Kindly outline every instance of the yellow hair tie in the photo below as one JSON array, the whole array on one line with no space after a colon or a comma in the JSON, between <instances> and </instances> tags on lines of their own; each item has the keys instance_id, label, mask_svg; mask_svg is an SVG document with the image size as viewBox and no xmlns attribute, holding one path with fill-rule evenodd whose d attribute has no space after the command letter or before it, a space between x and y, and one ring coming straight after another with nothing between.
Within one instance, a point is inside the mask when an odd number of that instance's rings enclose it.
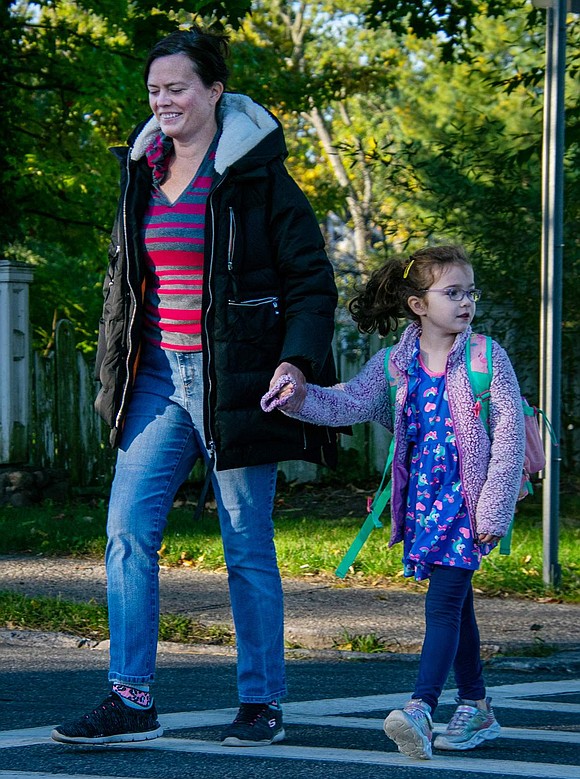
<instances>
[{"instance_id":1,"label":"yellow hair tie","mask_svg":"<svg viewBox=\"0 0 580 779\"><path fill-rule=\"evenodd\" d=\"M406 279L414 262L414 259L410 259L412 260L407 264L403 273L403 278Z\"/></svg>"}]
</instances>

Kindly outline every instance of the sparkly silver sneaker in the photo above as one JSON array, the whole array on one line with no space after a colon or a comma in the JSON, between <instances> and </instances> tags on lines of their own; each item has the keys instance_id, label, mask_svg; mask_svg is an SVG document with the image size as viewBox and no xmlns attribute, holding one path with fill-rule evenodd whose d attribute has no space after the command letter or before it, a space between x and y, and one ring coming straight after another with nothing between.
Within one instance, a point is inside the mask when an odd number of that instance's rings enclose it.
<instances>
[{"instance_id":1,"label":"sparkly silver sneaker","mask_svg":"<svg viewBox=\"0 0 580 779\"><path fill-rule=\"evenodd\" d=\"M386 735L397 744L399 751L409 757L420 759L430 759L432 755L431 741L433 732L433 726L430 706L419 699L411 699L402 710L394 710L387 717L384 722L383 728Z\"/></svg>"},{"instance_id":2,"label":"sparkly silver sneaker","mask_svg":"<svg viewBox=\"0 0 580 779\"><path fill-rule=\"evenodd\" d=\"M434 743L435 748L445 750L467 750L475 747L487 740L493 740L499 736L501 729L499 724L495 718L491 704L491 698L486 698L487 712L477 708L475 701L464 700L456 698L458 706L444 733L437 736Z\"/></svg>"}]
</instances>

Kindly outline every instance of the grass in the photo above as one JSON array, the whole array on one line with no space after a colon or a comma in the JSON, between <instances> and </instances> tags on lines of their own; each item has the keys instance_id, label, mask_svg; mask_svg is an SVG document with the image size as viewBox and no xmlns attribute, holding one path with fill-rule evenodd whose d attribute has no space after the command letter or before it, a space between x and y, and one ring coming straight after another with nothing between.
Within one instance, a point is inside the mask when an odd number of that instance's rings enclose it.
<instances>
[{"instance_id":1,"label":"grass","mask_svg":"<svg viewBox=\"0 0 580 779\"><path fill-rule=\"evenodd\" d=\"M62 632L92 640L101 641L109 638L107 607L91 601L84 603L70 603L59 598L39 597L33 598L9 592L0 592L0 624L9 630L39 630L53 632ZM231 645L235 643L233 631L221 626L207 626L196 620L179 615L163 614L160 618L159 637L161 641Z\"/></svg>"},{"instance_id":2,"label":"grass","mask_svg":"<svg viewBox=\"0 0 580 779\"><path fill-rule=\"evenodd\" d=\"M346 651L361 652L366 654L383 653L390 650L383 638L373 633L365 634L351 634L345 631L343 635L335 644L335 648L341 650Z\"/></svg>"},{"instance_id":3,"label":"grass","mask_svg":"<svg viewBox=\"0 0 580 779\"><path fill-rule=\"evenodd\" d=\"M485 594L557 599L580 603L580 496L563 496L561 502L559 557L562 568L562 582L558 592L548 589L542 581L542 538L541 503L537 497L529 498L520 505L512 540L512 553L503 557L496 551L485 559L481 569L474 577L474 588ZM0 508L0 555L21 554L58 556L103 557L105 547L105 506L71 503L64 507L45 505L26 508ZM282 575L288 577L321 576L334 577L334 571L357 532L363 519L362 515L320 519L308 509L284 508L283 503L276 516L276 543ZM161 562L168 566L185 565L204 570L226 570L216 515L210 511L197 523L192 523L192 507L179 507L171 512L160 556ZM401 571L401 544L387 550L388 529L374 531L361 552L344 584L370 585L379 583L413 588L425 586L403 579Z\"/></svg>"},{"instance_id":4,"label":"grass","mask_svg":"<svg viewBox=\"0 0 580 779\"><path fill-rule=\"evenodd\" d=\"M360 652L367 654L372 654L392 652L394 648L392 643L386 642L384 638L373 633L363 634L351 634L346 631L335 643L334 648L345 651ZM558 652L558 647L545 641L537 636L534 643L528 646L519 646L513 649L506 649L499 654L504 657L522 657L539 658L548 657Z\"/></svg>"},{"instance_id":5,"label":"grass","mask_svg":"<svg viewBox=\"0 0 580 779\"><path fill-rule=\"evenodd\" d=\"M53 632L63 632L89 639L100 640L108 638L107 609L93 602L72 604L55 598L37 597L33 598L9 592L0 592L0 624L10 630L39 630Z\"/></svg>"},{"instance_id":6,"label":"grass","mask_svg":"<svg viewBox=\"0 0 580 779\"><path fill-rule=\"evenodd\" d=\"M292 498L279 500L276 518L276 541L280 568L284 577L326 577L340 586L365 586L382 585L424 590L426 585L403 579L401 571L401 546L387 550L388 530L374 531L344 582L335 578L333 572L358 531L363 518L358 510L327 518L329 497L324 493L304 506ZM561 587L556 591L547 588L542 581L542 506L538 496L521 503L513 535L511 556L502 556L494 551L473 578L476 591L492 596L512 596L580 603L580 496L563 496L561 502L559 558L562 569ZM24 555L102 557L105 549L106 506L102 502L91 504L76 502L61 507L48 504L26 508L0 507L0 555ZM108 639L107 608L94 602L75 604L52 598L23 596L0 590L0 625L10 629L26 629L63 632L95 640ZM169 566L192 566L201 570L222 571L225 567L217 517L210 509L198 523L192 523L192 506L180 506L171 512L160 557L162 564ZM179 615L166 614L161 617L160 640L194 643L198 642L228 645L234 644L234 635L224 627L209 627L195 620ZM351 636L346 634L336 647L355 651L378 652L387 650L380 637L372 635ZM551 653L552 648L539 643L530 649L538 656Z\"/></svg>"}]
</instances>

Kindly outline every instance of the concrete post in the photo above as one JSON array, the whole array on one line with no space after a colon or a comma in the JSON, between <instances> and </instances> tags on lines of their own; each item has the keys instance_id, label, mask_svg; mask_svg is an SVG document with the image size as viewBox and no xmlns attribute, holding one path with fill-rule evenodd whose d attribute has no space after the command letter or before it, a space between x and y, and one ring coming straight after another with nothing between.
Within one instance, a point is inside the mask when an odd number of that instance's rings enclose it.
<instances>
[{"instance_id":1,"label":"concrete post","mask_svg":"<svg viewBox=\"0 0 580 779\"><path fill-rule=\"evenodd\" d=\"M26 463L28 459L30 408L30 333L29 310L29 286L33 278L33 270L24 263L0 260L0 464Z\"/></svg>"}]
</instances>

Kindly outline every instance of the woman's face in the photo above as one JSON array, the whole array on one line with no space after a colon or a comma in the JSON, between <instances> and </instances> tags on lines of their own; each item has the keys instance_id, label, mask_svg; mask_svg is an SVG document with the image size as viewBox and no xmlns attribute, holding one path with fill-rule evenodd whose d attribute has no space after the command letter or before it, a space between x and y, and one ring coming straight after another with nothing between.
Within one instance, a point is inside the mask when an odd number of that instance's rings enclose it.
<instances>
[{"instance_id":1,"label":"woman's face","mask_svg":"<svg viewBox=\"0 0 580 779\"><path fill-rule=\"evenodd\" d=\"M164 133L180 143L185 144L216 130L216 107L223 90L223 83L216 82L207 88L194 70L191 60L184 54L175 54L156 59L151 64L147 80L150 106Z\"/></svg>"}]
</instances>

